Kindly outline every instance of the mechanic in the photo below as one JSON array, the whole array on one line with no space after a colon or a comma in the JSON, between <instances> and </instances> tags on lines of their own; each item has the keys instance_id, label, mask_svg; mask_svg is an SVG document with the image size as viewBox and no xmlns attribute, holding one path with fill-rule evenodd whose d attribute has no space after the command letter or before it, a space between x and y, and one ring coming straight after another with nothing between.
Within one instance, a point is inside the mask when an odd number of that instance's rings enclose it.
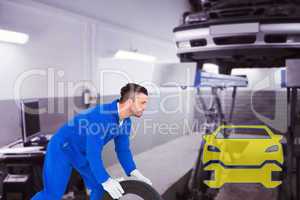
<instances>
[{"instance_id":1,"label":"mechanic","mask_svg":"<svg viewBox=\"0 0 300 200\"><path fill-rule=\"evenodd\" d=\"M31 200L60 200L64 194L66 189L71 172L73 168L78 171L84 182L86 187L90 190L90 200L101 200L106 190L113 199L117 199L121 197L124 192L119 182L115 179L111 178L105 169L102 160L101 155L103 148L110 140L114 139L116 155L127 176L132 176L151 185L151 181L147 178L137 169L131 153L130 146L131 116L137 117L141 117L146 107L148 100L148 93L146 88L134 83L129 83L121 88L121 97L107 104L99 104L94 107L85 110L76 115L59 129L51 139L48 145L43 170L43 190L37 193Z\"/></svg>"}]
</instances>

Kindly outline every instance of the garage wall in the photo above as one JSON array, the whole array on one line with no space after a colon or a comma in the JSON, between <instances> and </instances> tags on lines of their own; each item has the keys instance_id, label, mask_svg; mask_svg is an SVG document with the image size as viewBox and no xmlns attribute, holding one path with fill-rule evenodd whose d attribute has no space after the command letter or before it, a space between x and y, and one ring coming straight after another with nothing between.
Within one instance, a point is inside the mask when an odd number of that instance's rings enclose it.
<instances>
[{"instance_id":1,"label":"garage wall","mask_svg":"<svg viewBox=\"0 0 300 200\"><path fill-rule=\"evenodd\" d=\"M232 70L232 74L235 75L247 75L248 81L249 81L248 86L247 88L242 88L242 90L252 90L256 91L260 90L269 91L277 91L284 90L281 86L281 72L283 68L260 68L242 69L238 69L238 68Z\"/></svg>"},{"instance_id":2,"label":"garage wall","mask_svg":"<svg viewBox=\"0 0 300 200\"><path fill-rule=\"evenodd\" d=\"M163 14L170 18L169 14L172 13L172 24L167 20L162 27L157 27L146 31L145 27L151 27L152 21L141 26L131 25L137 27L134 29L127 24L126 17L134 17L130 9L126 11L124 5L110 2L107 6L120 6L124 11L124 17L122 21L112 18L114 23L107 22L106 18L102 19L87 17L83 11L78 14L69 11L28 0L4 0L0 2L0 28L8 29L14 31L24 32L30 35L30 41L24 45L18 45L3 43L0 44L0 52L3 57L0 62L1 65L0 72L6 75L6 79L0 79L4 89L0 95L0 99L11 99L15 96L13 92L16 80L22 79L22 72L34 69L39 70L32 72L34 77L22 82L22 97L26 98L35 97L50 97L71 96L80 95L81 91L79 86L76 92L66 90L66 85L62 86L58 86L58 82L73 82L75 84L83 80L91 80L92 72L97 66L98 58L103 58L112 57L118 49L128 50L132 50L155 56L161 61L177 61L175 45L172 41L172 36L162 39L153 35L153 33L160 33L161 29L171 31L175 22L180 18L180 12L174 18L174 11L166 14L164 4L159 8L154 9L161 12L156 13L156 18ZM176 3L167 2L175 8L185 10L185 4L181 4L178 0ZM150 6L148 2L138 3L139 10L148 8ZM53 80L49 83L46 79L48 75L53 76ZM93 7L98 7L105 9L96 2ZM50 89L46 90L50 84L54 89ZM140 18L147 14L140 14ZM157 5L153 1L152 6Z\"/></svg>"},{"instance_id":3,"label":"garage wall","mask_svg":"<svg viewBox=\"0 0 300 200\"><path fill-rule=\"evenodd\" d=\"M259 125L263 124L268 126L273 129L276 133L280 133L285 134L287 131L287 95L286 91L282 90L264 90L258 91L244 90L238 89L237 93L235 106L232 123L234 124L249 125ZM220 93L220 96L226 118L228 119L232 100L232 90L228 89ZM200 101L197 96L196 100L195 119L195 129L199 131L203 127L204 117L202 110L202 105ZM206 90L201 92L201 96L208 104L211 100L211 93ZM297 123L297 129L300 129L300 123ZM298 105L300 104L299 97L300 95L298 95ZM297 112L299 116L299 107Z\"/></svg>"},{"instance_id":4,"label":"garage wall","mask_svg":"<svg viewBox=\"0 0 300 200\"><path fill-rule=\"evenodd\" d=\"M32 70L32 77L24 80L21 85L20 98L39 98L41 106L50 109L51 113L42 114L42 130L47 133L52 133L66 120L70 113L76 112L76 108L83 109L81 94L82 88L77 86L83 81L94 82L93 74L102 62L113 55L118 49L133 50L155 56L161 61L177 61L175 48L169 31L178 23L181 14L187 7L186 2L181 0L151 1L132 0L130 4L124 1L91 1L87 2L82 0L73 1L69 0L62 1L56 0L1 0L0 5L0 27L30 34L30 41L25 45L19 45L0 43L0 73L4 78L0 79L1 88L0 101L0 146L7 144L20 136L19 119L17 106L14 100L14 89L16 80L21 77L22 72ZM277 72L271 70L260 74L259 79L255 71L240 71L236 74L249 74L259 82L271 74L267 82L271 81L270 87L265 91L258 92L253 96L254 104L250 101L252 94L253 84L238 94L234 122L252 124L265 123L263 116L273 121L275 115L274 103L277 96L282 99L283 107L285 102L285 91L273 92L279 89L272 74ZM156 134L160 124L174 123L182 124L186 118L190 123L194 113L183 111L167 115L162 109L157 112L145 115L143 119L134 122L143 125L138 127L136 137L133 141L133 148L135 153L141 152L180 136L186 132L181 129L176 130L174 134ZM164 90L160 97L151 97L150 109L158 106L163 98L169 95L179 95L193 97L195 91L183 92ZM153 69L145 67L137 70L138 66L128 69L130 74L147 76ZM107 102L119 96L114 93L109 92L102 97L101 102ZM114 163L114 159L109 156L113 150L111 145L106 150L105 159L108 164ZM183 104L188 105L188 110L193 108L193 100L184 97ZM168 106L172 108L179 108L175 98L170 98ZM224 99L227 112L231 94L229 90ZM202 121L201 114L195 112L196 120ZM67 89L70 82L72 89ZM279 122L280 126L285 125Z\"/></svg>"},{"instance_id":5,"label":"garage wall","mask_svg":"<svg viewBox=\"0 0 300 200\"><path fill-rule=\"evenodd\" d=\"M12 99L15 97L14 90L15 84L20 80L21 97L25 98L40 97L46 97L69 96L63 92L58 93L58 82L62 81L66 82L71 81L77 82L88 78L84 68L85 63L88 58L86 40L87 35L85 31L85 22L72 18L56 16L55 13L45 12L39 9L21 4L15 3L8 1L0 1L0 28L27 33L30 35L30 41L24 45L19 45L4 43L0 43L0 51L1 55L0 66L0 72L5 78L1 78L0 83L3 89L0 95L0 99ZM52 79L47 77L53 75L53 81L47 82ZM51 91L48 87L52 87L55 91ZM63 71L63 74L59 75L59 71ZM24 72L31 73L25 76Z\"/></svg>"},{"instance_id":6,"label":"garage wall","mask_svg":"<svg viewBox=\"0 0 300 200\"><path fill-rule=\"evenodd\" d=\"M0 5L0 28L27 33L30 37L29 43L22 45L0 43L0 72L2 76L0 80L1 87L0 100L0 147L21 137L18 107L18 99L38 98L41 106L48 111L41 116L41 125L44 133L53 133L69 117L84 108L81 95L83 82L93 83L93 72L97 69L99 61L112 57L118 49L139 51L138 52L155 56L161 61L177 61L175 45L172 41L171 32L173 27L178 24L181 13L185 10L188 3L184 1L131 1L135 6L133 7L124 1L94 1L46 1L18 0L1 0ZM142 137L137 138L133 146L136 153L146 150L180 136L180 134L159 136L147 135L142 129L138 131ZM191 116L182 115L182 113L176 113L167 117L159 111L145 118L154 118L156 123L165 123L167 119L172 119L172 122L181 122L182 117L190 120ZM118 93L101 95L101 102L106 102L118 97ZM160 101L159 97L154 97L152 107L156 106ZM165 91L160 95L177 94L177 91ZM140 73L147 74L153 72L145 67ZM128 69L130 74L138 75L135 69ZM176 103L172 102L168 106L178 107ZM13 93L18 82L17 94ZM108 163L113 162L108 155ZM178 129L176 133L183 133ZM104 15L98 16L99 12Z\"/></svg>"}]
</instances>

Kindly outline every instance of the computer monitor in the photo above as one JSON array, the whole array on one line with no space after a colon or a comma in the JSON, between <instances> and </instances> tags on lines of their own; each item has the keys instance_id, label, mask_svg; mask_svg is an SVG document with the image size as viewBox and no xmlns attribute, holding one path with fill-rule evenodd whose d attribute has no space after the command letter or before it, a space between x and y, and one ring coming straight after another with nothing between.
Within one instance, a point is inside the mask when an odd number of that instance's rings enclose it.
<instances>
[{"instance_id":1,"label":"computer monitor","mask_svg":"<svg viewBox=\"0 0 300 200\"><path fill-rule=\"evenodd\" d=\"M39 104L38 100L26 100L21 101L21 118L22 134L23 144L25 145L29 143L30 143L30 139L35 135L36 135L40 133L40 123L39 108Z\"/></svg>"}]
</instances>

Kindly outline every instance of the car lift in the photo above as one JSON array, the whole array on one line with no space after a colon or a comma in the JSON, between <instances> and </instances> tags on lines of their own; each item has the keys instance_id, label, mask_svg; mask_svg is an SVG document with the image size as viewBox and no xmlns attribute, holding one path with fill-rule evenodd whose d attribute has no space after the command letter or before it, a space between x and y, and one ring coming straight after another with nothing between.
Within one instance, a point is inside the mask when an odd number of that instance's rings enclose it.
<instances>
[{"instance_id":1,"label":"car lift","mask_svg":"<svg viewBox=\"0 0 300 200\"><path fill-rule=\"evenodd\" d=\"M286 161L286 168L285 181L282 190L284 189L283 194L285 195L283 199L292 200L296 200L300 199L300 146L296 142L297 136L295 135L296 131L296 127L298 119L297 113L297 109L298 91L300 88L299 72L298 68L299 60L290 62L287 59L286 64L286 69L283 74L285 78L282 84L283 87L286 87L287 91L287 120L288 124L286 136L286 154L287 158ZM296 179L295 186L293 180L294 166L296 166ZM297 191L294 194L294 185ZM295 159L296 163L293 163Z\"/></svg>"},{"instance_id":2,"label":"car lift","mask_svg":"<svg viewBox=\"0 0 300 200\"><path fill-rule=\"evenodd\" d=\"M210 133L221 124L230 124L232 120L236 97L237 87L247 87L248 83L247 78L226 75L214 74L201 71L198 66L195 81L195 86L197 90L198 99L203 108L205 121L205 130L204 134L208 134ZM287 92L288 128L286 136L287 143L286 146L286 161L283 179L283 183L279 188L278 199L292 200L296 200L300 199L300 146L295 144L295 137L297 113L297 103L299 86L286 86ZM192 200L210 200L210 196L206 194L208 187L203 182L210 174L202 170L202 156L204 143L202 141L199 151L196 165L191 173L188 188L190 194L188 197ZM220 98L218 93L219 91L231 87L233 88L231 105L228 119L225 119ZM200 95L200 88L204 87L210 87L212 96L209 108L206 104L204 100ZM295 157L296 159L296 192L294 195L294 182L293 184L294 162Z\"/></svg>"},{"instance_id":3,"label":"car lift","mask_svg":"<svg viewBox=\"0 0 300 200\"><path fill-rule=\"evenodd\" d=\"M300 193L299 189L300 185L300 168L299 170L300 165L299 160L300 158L297 158L295 153L296 153L295 137L296 125L296 120L297 114L296 116L297 102L297 94L299 87L287 87L287 100L288 112L287 114L289 115L287 135L286 137L287 143L286 151L287 155L286 176L285 190L284 194L286 195L284 199L290 200L294 200L294 199L298 200L300 197ZM296 190L296 194L293 194L293 181L292 179L293 173L294 161L293 163L295 156L296 158Z\"/></svg>"},{"instance_id":4,"label":"car lift","mask_svg":"<svg viewBox=\"0 0 300 200\"><path fill-rule=\"evenodd\" d=\"M208 123L207 126L210 126L209 122L216 121L211 117L219 119L217 125L231 123L232 120L236 97L237 87L247 87L248 83L247 78L239 76L233 76L217 74L205 72L198 69L196 73L195 86L197 89L197 93L199 100L202 105L205 116L206 122ZM229 116L228 120L225 120L225 116L222 107L221 100L218 92L226 88L233 88L231 105L230 108ZM200 89L205 87L211 88L212 101L210 103L209 108L204 100L200 95ZM217 127L211 127L213 131Z\"/></svg>"},{"instance_id":5,"label":"car lift","mask_svg":"<svg viewBox=\"0 0 300 200\"><path fill-rule=\"evenodd\" d=\"M217 74L205 72L201 70L198 65L195 80L195 85L194 85L197 89L197 93L198 99L202 107L204 114L205 121L204 126L204 134L208 134L215 130L219 125L224 124L230 124L232 120L234 109L237 90L237 87L248 87L248 81L246 77L234 76ZM207 190L207 186L203 182L206 178L211 175L204 171L203 172L202 156L204 143L202 142L199 151L195 167L191 172L190 179L188 183L188 188L190 195L187 197L192 200L208 200L210 197L205 194ZM225 114L224 114L219 93L221 91L226 88L233 88L231 104L229 115L228 119L225 119ZM211 88L211 101L208 107L203 98L200 94L200 88L204 87Z\"/></svg>"}]
</instances>

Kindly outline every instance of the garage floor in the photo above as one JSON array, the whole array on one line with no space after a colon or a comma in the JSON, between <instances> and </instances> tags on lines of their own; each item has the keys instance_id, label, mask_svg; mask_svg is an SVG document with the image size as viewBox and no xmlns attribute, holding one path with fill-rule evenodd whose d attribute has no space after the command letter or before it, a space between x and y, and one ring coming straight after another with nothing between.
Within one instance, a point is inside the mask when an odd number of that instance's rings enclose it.
<instances>
[{"instance_id":1,"label":"garage floor","mask_svg":"<svg viewBox=\"0 0 300 200\"><path fill-rule=\"evenodd\" d=\"M161 195L165 193L173 184L177 182L187 173L188 173L195 163L198 153L199 146L201 142L202 136L201 134L192 134L190 135L183 136L161 145L156 147L152 149L134 156L135 161L140 171L146 176L152 180L153 186ZM106 169L112 177L122 177L127 178L119 164L118 163ZM172 192L172 194L169 198L173 200L177 198L175 192Z\"/></svg>"},{"instance_id":2,"label":"garage floor","mask_svg":"<svg viewBox=\"0 0 300 200\"><path fill-rule=\"evenodd\" d=\"M198 154L198 150L201 140L201 134L192 134L194 135L184 136L150 150L134 157L139 167L153 182L153 186L160 194L164 196L165 200L176 200L176 190L182 190L184 184L177 182L186 182L181 179L191 168L195 162ZM254 200L261 199L276 200L277 194L277 189L266 189L259 185L253 184L236 184L234 185L225 185L216 196L215 200ZM125 176L118 163L108 168L109 173L116 177ZM176 153L171 150L176 148Z\"/></svg>"},{"instance_id":3,"label":"garage floor","mask_svg":"<svg viewBox=\"0 0 300 200\"><path fill-rule=\"evenodd\" d=\"M275 189L266 189L259 185L253 184L238 184L234 185L225 185L220 191L215 200L242 200L240 199L247 200L267 199L270 200L276 200L277 196L277 190Z\"/></svg>"}]
</instances>

